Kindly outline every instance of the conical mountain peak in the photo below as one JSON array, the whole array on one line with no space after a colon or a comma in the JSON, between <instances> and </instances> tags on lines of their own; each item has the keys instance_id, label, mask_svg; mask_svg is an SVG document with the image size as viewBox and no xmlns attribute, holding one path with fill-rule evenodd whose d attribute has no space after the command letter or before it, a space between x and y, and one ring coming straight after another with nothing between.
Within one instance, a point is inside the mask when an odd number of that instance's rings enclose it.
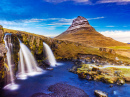
<instances>
[{"instance_id":1,"label":"conical mountain peak","mask_svg":"<svg viewBox=\"0 0 130 97\"><path fill-rule=\"evenodd\" d=\"M66 30L69 31L79 28L86 27L91 27L91 26L86 18L82 17L83 16L78 16L77 18L73 20L72 25Z\"/></svg>"}]
</instances>

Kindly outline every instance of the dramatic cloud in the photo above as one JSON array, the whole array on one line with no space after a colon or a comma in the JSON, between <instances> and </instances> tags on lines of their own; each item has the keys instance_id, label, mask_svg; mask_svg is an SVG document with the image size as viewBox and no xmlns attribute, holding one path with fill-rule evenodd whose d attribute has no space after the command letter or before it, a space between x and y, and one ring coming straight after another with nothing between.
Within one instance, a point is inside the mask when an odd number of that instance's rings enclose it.
<instances>
[{"instance_id":1,"label":"dramatic cloud","mask_svg":"<svg viewBox=\"0 0 130 97\"><path fill-rule=\"evenodd\" d=\"M116 30L114 31L107 31L99 32L102 34L108 37L110 37L116 40L121 42L128 43L129 42L130 44L130 31L126 31Z\"/></svg>"}]
</instances>

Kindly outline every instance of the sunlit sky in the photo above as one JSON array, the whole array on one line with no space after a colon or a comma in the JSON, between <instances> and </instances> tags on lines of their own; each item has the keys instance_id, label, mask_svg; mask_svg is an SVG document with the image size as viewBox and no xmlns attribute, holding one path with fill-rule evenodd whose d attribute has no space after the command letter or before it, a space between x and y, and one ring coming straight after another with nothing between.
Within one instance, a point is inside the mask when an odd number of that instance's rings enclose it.
<instances>
[{"instance_id":1,"label":"sunlit sky","mask_svg":"<svg viewBox=\"0 0 130 97\"><path fill-rule=\"evenodd\" d=\"M111 37L119 41L125 42L129 42L130 44L130 0L0 0L0 25L1 25L5 28L6 28L25 31L42 35L53 37L65 31L71 24L73 19L74 19L78 16L82 16L86 18L93 27L99 32L106 36Z\"/></svg>"}]
</instances>

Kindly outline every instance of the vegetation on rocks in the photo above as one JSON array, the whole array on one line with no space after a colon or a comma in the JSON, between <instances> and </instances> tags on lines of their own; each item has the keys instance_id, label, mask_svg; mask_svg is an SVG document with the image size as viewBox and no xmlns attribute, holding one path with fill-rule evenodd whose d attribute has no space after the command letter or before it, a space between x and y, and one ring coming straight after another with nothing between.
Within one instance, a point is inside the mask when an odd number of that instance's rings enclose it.
<instances>
[{"instance_id":1,"label":"vegetation on rocks","mask_svg":"<svg viewBox=\"0 0 130 97\"><path fill-rule=\"evenodd\" d=\"M93 80L100 81L107 83L116 83L118 85L122 85L126 82L124 81L130 81L129 79L130 77L129 73L130 75L130 69L126 68L122 68L110 67L103 68L102 66L96 66L92 64L82 64L80 68L77 68L77 74L78 74L80 78L84 78L89 80Z\"/></svg>"}]
</instances>

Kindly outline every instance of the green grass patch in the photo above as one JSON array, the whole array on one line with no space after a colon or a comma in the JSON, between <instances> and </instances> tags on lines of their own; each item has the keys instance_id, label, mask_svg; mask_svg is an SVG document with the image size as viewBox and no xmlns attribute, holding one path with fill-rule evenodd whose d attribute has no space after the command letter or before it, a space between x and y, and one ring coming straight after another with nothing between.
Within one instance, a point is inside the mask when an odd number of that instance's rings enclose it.
<instances>
[{"instance_id":1,"label":"green grass patch","mask_svg":"<svg viewBox=\"0 0 130 97\"><path fill-rule=\"evenodd\" d=\"M119 48L120 50L123 49L129 50L130 48L130 46L113 46L111 47L107 47L109 48L118 50Z\"/></svg>"}]
</instances>

